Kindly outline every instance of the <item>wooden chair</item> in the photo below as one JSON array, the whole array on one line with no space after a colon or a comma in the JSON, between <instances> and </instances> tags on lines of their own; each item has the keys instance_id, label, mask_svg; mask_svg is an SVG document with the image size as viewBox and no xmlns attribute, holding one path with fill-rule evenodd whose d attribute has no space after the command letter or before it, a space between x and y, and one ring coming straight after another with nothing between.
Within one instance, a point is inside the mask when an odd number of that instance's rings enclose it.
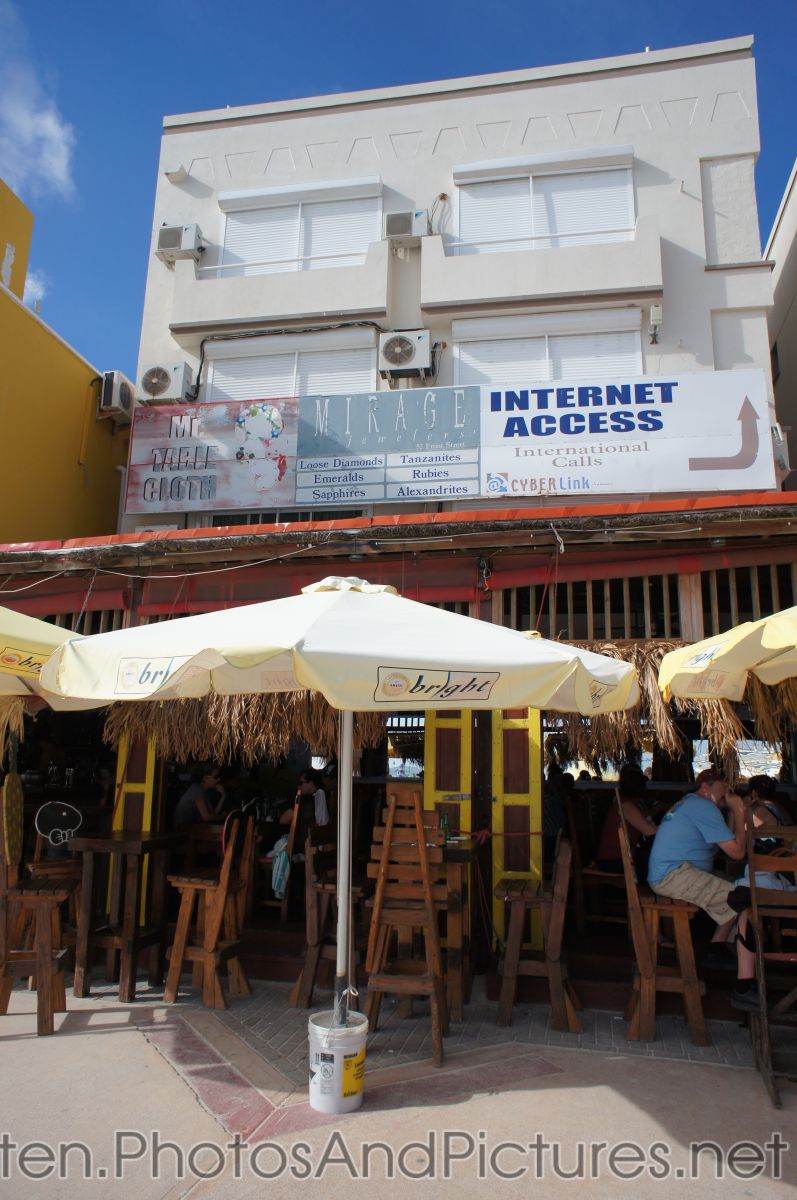
<instances>
[{"instance_id":1,"label":"wooden chair","mask_svg":"<svg viewBox=\"0 0 797 1200\"><path fill-rule=\"evenodd\" d=\"M565 791L563 799L567 818L569 835L572 851L572 903L577 933L580 937L584 935L587 922L616 923L627 924L626 912L602 911L597 904L599 894L605 887L621 893L624 907L625 882L623 874L604 871L591 862L584 867L584 857L593 857L594 845L588 855L583 852L582 846L584 839L577 821L572 793Z\"/></svg>"},{"instance_id":2,"label":"wooden chair","mask_svg":"<svg viewBox=\"0 0 797 1200\"><path fill-rule=\"evenodd\" d=\"M631 853L625 817L620 807L619 837L627 892L629 925L635 956L633 991L625 1014L628 1040L654 1041L655 1037L656 992L679 993L683 998L685 1017L693 1045L709 1045L701 999L705 992L705 985L697 977L690 922L699 909L693 904L656 895L652 890L638 883ZM662 918L671 918L674 931L676 966L664 965L658 961L660 922Z\"/></svg>"},{"instance_id":3,"label":"wooden chair","mask_svg":"<svg viewBox=\"0 0 797 1200\"><path fill-rule=\"evenodd\" d=\"M797 827L771 824L754 828L748 823L747 844L751 906L748 917L755 948L758 1012L750 1014L750 1025L755 1063L762 1077L774 1107L782 1107L777 1079L797 1080L797 1057L792 1036L792 1048L778 1045L778 1026L797 1027L797 981L791 973L777 979L768 974L768 967L785 971L797 965L797 892L762 887L756 880L756 872L778 872L797 884ZM754 848L761 838L776 838L782 846L763 852ZM769 991L774 983L786 991L770 1010Z\"/></svg>"},{"instance_id":4,"label":"wooden chair","mask_svg":"<svg viewBox=\"0 0 797 1200\"><path fill-rule=\"evenodd\" d=\"M69 901L69 922L74 931L77 926L77 901L78 887L82 879L82 861L77 855L59 859L50 859L43 856L48 840L41 834L37 832L32 859L25 866L30 879L37 882L45 879L54 880L71 889Z\"/></svg>"},{"instance_id":5,"label":"wooden chair","mask_svg":"<svg viewBox=\"0 0 797 1200\"><path fill-rule=\"evenodd\" d=\"M437 904L445 904L447 892L442 866L443 830L424 828L420 791L390 795L385 813L385 825L374 828L373 860L368 867L368 875L376 881L366 963L368 990L365 1008L371 1030L376 1030L382 997L386 992L406 998L421 994L430 998L434 1064L440 1066L443 1059L442 1039L448 1032L448 1015L441 952L437 927ZM410 944L415 929L421 932L424 948L424 960L398 957L393 950L394 935L400 946Z\"/></svg>"},{"instance_id":6,"label":"wooden chair","mask_svg":"<svg viewBox=\"0 0 797 1200\"><path fill-rule=\"evenodd\" d=\"M337 856L337 843L330 827L310 829L305 844L305 894L306 942L303 966L289 998L289 1004L293 1007L310 1008L319 973L324 963L335 963L337 956L336 930ZM352 923L350 934L350 977L354 979L359 956L355 948L355 927ZM351 884L352 911L362 904L366 889L362 885Z\"/></svg>"},{"instance_id":7,"label":"wooden chair","mask_svg":"<svg viewBox=\"0 0 797 1200\"><path fill-rule=\"evenodd\" d=\"M219 875L169 875L168 880L180 893L180 905L164 993L165 1003L173 1003L177 998L183 966L186 961L200 966L203 1003L208 1008L227 1008L221 981L221 966L227 964L230 991L235 994L250 994L251 989L239 957L240 938L233 870L241 820L235 816L227 825L227 839ZM201 896L204 914L191 940L194 909Z\"/></svg>"},{"instance_id":8,"label":"wooden chair","mask_svg":"<svg viewBox=\"0 0 797 1200\"><path fill-rule=\"evenodd\" d=\"M501 879L494 889L495 897L510 904L510 912L497 1021L502 1026L510 1025L516 996L518 976L547 977L554 1029L562 1031L581 1032L581 1022L577 1015L581 1005L567 977L567 969L562 957L562 945L572 858L571 843L561 836L558 841L550 887L537 880ZM543 929L543 950L521 958L521 952L526 914L536 910L540 912Z\"/></svg>"},{"instance_id":9,"label":"wooden chair","mask_svg":"<svg viewBox=\"0 0 797 1200\"><path fill-rule=\"evenodd\" d=\"M37 1035L48 1035L54 1032L54 1012L66 1011L64 975L64 960L69 951L61 946L60 906L68 900L75 885L56 880L19 881L19 865L22 851L23 811L23 792L19 776L11 772L4 781L0 803L0 1014L7 1013L14 978L35 977L37 986ZM32 949L21 948L21 939L28 914L34 916L34 945Z\"/></svg>"}]
</instances>

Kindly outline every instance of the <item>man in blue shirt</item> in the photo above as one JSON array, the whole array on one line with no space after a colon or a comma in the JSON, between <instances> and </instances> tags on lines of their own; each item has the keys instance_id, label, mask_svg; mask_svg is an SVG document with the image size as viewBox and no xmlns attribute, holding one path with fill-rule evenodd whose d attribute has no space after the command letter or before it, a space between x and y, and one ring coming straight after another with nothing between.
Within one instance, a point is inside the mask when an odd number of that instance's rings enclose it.
<instances>
[{"instance_id":1,"label":"man in blue shirt","mask_svg":"<svg viewBox=\"0 0 797 1200\"><path fill-rule=\"evenodd\" d=\"M654 838L649 861L648 881L653 891L660 895L693 903L705 911L717 925L706 962L712 964L722 959L725 942L738 915L726 900L732 884L712 873L715 851L720 848L729 858L738 861L745 857L745 804L738 795L729 792L728 785L716 770L709 768L697 775L694 790L673 806L663 819ZM729 828L718 811L723 803L730 810L733 828Z\"/></svg>"}]
</instances>

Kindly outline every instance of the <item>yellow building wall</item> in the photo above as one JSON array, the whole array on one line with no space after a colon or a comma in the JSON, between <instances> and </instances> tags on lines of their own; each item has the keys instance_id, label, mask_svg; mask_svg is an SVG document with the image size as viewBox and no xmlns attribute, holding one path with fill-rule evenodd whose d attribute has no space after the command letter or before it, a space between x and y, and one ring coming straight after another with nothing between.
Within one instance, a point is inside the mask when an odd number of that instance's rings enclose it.
<instances>
[{"instance_id":1,"label":"yellow building wall","mask_svg":"<svg viewBox=\"0 0 797 1200\"><path fill-rule=\"evenodd\" d=\"M121 476L115 467L127 464L129 428L115 426L111 419L96 419L100 374L9 291L0 286L0 543L96 536L116 532Z\"/></svg>"},{"instance_id":2,"label":"yellow building wall","mask_svg":"<svg viewBox=\"0 0 797 1200\"><path fill-rule=\"evenodd\" d=\"M18 297L23 298L33 226L33 215L4 182L0 179L0 281Z\"/></svg>"}]
</instances>

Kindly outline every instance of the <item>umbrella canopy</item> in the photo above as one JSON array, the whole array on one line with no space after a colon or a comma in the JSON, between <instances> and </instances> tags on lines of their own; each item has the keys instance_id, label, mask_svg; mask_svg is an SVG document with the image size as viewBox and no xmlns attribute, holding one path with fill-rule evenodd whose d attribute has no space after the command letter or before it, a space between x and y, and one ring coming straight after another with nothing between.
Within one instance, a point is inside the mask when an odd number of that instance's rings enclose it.
<instances>
[{"instance_id":1,"label":"umbrella canopy","mask_svg":"<svg viewBox=\"0 0 797 1200\"><path fill-rule=\"evenodd\" d=\"M70 631L4 607L0 607L0 696L40 694L39 679L42 668L52 653L65 642L77 636Z\"/></svg>"},{"instance_id":2,"label":"umbrella canopy","mask_svg":"<svg viewBox=\"0 0 797 1200\"><path fill-rule=\"evenodd\" d=\"M726 632L671 652L664 656L659 670L659 686L665 697L742 700L751 674L765 685L772 686L797 676L797 606L752 622L746 622Z\"/></svg>"},{"instance_id":3,"label":"umbrella canopy","mask_svg":"<svg viewBox=\"0 0 797 1200\"><path fill-rule=\"evenodd\" d=\"M234 695L309 689L321 692L334 708L351 711L537 707L593 715L624 709L638 702L639 692L634 669L627 663L434 608L399 596L392 587L333 577L307 588L298 596L115 631L65 643L48 662L42 674L43 686L58 695L97 704L125 700L196 698L212 693Z\"/></svg>"},{"instance_id":4,"label":"umbrella canopy","mask_svg":"<svg viewBox=\"0 0 797 1200\"><path fill-rule=\"evenodd\" d=\"M102 634L64 644L47 663L42 674L43 685L57 694L90 703L197 698L209 694L240 695L312 689L342 712L339 758L339 823L336 1021L344 1023L344 998L348 994L351 798L353 713L386 710L538 707L595 715L632 706L640 696L635 672L629 664L440 610L400 597L394 588L350 578L331 577L304 589L299 596Z\"/></svg>"}]
</instances>

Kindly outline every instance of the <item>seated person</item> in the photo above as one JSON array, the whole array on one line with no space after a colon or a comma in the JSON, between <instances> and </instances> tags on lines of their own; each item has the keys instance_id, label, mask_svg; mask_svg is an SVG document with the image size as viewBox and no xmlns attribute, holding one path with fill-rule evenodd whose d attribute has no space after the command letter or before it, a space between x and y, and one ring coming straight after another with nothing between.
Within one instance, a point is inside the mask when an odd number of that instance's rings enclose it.
<instances>
[{"instance_id":1,"label":"seated person","mask_svg":"<svg viewBox=\"0 0 797 1200\"><path fill-rule=\"evenodd\" d=\"M666 813L656 832L651 851L648 870L648 883L656 894L695 904L708 914L717 925L706 960L707 965L719 965L730 957L725 951L725 943L736 919L736 912L728 903L731 882L711 873L717 848L736 862L745 857L745 807L742 798L729 791L727 784L718 771L709 767L697 776L693 789ZM732 814L733 830L726 824L718 810L725 803Z\"/></svg>"},{"instance_id":2,"label":"seated person","mask_svg":"<svg viewBox=\"0 0 797 1200\"><path fill-rule=\"evenodd\" d=\"M633 855L643 837L654 837L658 828L649 818L644 807L644 796L647 780L640 768L632 763L626 763L620 770L615 794L620 802L628 831L630 846ZM619 838L620 819L617 804L612 802L607 812L602 828L594 866L603 871L622 874L623 868Z\"/></svg>"},{"instance_id":3,"label":"seated person","mask_svg":"<svg viewBox=\"0 0 797 1200\"><path fill-rule=\"evenodd\" d=\"M548 774L543 784L542 795L543 853L544 864L552 864L557 838L567 827L567 817L565 795L568 790L568 783L573 784L572 776L564 773L557 763L551 763L548 768Z\"/></svg>"},{"instance_id":4,"label":"seated person","mask_svg":"<svg viewBox=\"0 0 797 1200\"><path fill-rule=\"evenodd\" d=\"M310 768L306 768L299 774L299 783L295 803L302 805L302 810L306 807L308 816L312 812L309 822L321 827L329 825L329 811L320 773ZM290 825L292 818L292 811L289 807L281 814L280 823ZM307 801L312 797L312 811Z\"/></svg>"},{"instance_id":5,"label":"seated person","mask_svg":"<svg viewBox=\"0 0 797 1200\"><path fill-rule=\"evenodd\" d=\"M730 902L739 913L737 940L737 980L731 995L731 1006L744 1011L758 1011L758 997L755 973L755 944L749 933L749 913L750 885L748 864L731 893ZM759 775L750 779L747 797L750 815L754 827L765 825L790 825L790 817L775 801L776 781L769 776ZM755 877L756 887L770 891L795 890L791 876L774 872L757 871ZM763 854L773 853L783 842L774 836L754 839L754 850Z\"/></svg>"},{"instance_id":6,"label":"seated person","mask_svg":"<svg viewBox=\"0 0 797 1200\"><path fill-rule=\"evenodd\" d=\"M180 798L174 812L173 823L175 830L182 830L195 823L212 821L220 815L225 802L225 793L220 781L220 770L207 762L196 768L192 774L192 782Z\"/></svg>"},{"instance_id":7,"label":"seated person","mask_svg":"<svg viewBox=\"0 0 797 1200\"><path fill-rule=\"evenodd\" d=\"M747 789L746 800L751 813L760 810L759 815L761 819L756 824L769 823L776 823L786 825L791 823L790 814L776 801L777 781L768 775L761 774L750 778Z\"/></svg>"}]
</instances>

